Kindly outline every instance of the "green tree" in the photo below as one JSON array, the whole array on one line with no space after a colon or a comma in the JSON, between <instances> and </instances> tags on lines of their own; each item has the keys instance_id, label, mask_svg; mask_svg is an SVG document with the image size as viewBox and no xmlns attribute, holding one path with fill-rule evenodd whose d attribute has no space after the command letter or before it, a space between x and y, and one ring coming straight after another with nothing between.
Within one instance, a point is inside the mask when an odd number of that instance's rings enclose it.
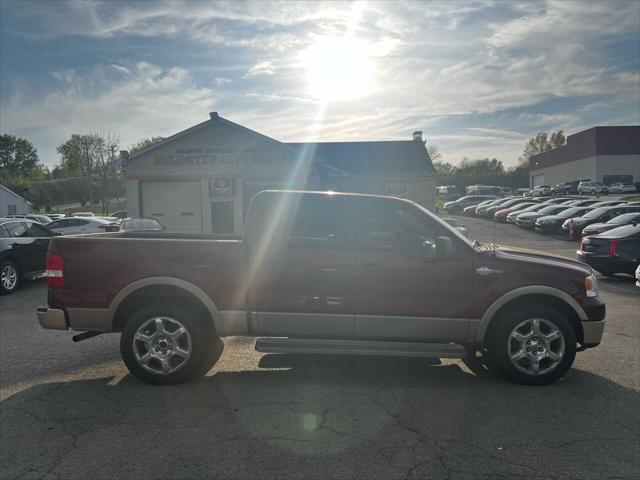
<instances>
[{"instance_id":1,"label":"green tree","mask_svg":"<svg viewBox=\"0 0 640 480\"><path fill-rule=\"evenodd\" d=\"M60 169L65 177L75 177L80 176L87 177L94 173L96 169L95 160L96 152L102 148L101 142L102 140L101 136L96 134L72 134L70 138L57 147L57 151L61 156Z\"/></svg>"},{"instance_id":2,"label":"green tree","mask_svg":"<svg viewBox=\"0 0 640 480\"><path fill-rule=\"evenodd\" d=\"M39 157L36 149L32 143L26 139L3 133L0 137L0 178L5 182L22 178L31 178L34 172L38 173L42 172L42 166L39 166Z\"/></svg>"},{"instance_id":3,"label":"green tree","mask_svg":"<svg viewBox=\"0 0 640 480\"><path fill-rule=\"evenodd\" d=\"M149 146L160 141L164 140L164 137L157 136L157 137L144 138L130 146L129 149L129 153L132 154Z\"/></svg>"},{"instance_id":4,"label":"green tree","mask_svg":"<svg viewBox=\"0 0 640 480\"><path fill-rule=\"evenodd\" d=\"M566 145L566 138L564 135L563 130L558 130L560 131L554 132L550 135L545 132L540 132L528 141L524 148L523 155L520 159L521 161L528 162L530 157L561 146Z\"/></svg>"}]
</instances>

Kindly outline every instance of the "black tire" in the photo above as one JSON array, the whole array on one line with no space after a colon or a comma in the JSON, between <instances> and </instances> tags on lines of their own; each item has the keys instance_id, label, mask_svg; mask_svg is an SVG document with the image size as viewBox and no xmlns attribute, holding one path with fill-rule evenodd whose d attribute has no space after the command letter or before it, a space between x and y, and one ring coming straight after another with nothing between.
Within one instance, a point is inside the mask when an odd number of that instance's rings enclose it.
<instances>
[{"instance_id":1,"label":"black tire","mask_svg":"<svg viewBox=\"0 0 640 480\"><path fill-rule=\"evenodd\" d=\"M12 287L5 287L5 283L4 283L0 277L0 295L4 295L9 294L15 292L19 288L20 282L20 273L18 268L16 264L9 260L5 260L0 263L0 275L2 275L6 268L12 269L15 274L15 282Z\"/></svg>"},{"instance_id":2,"label":"black tire","mask_svg":"<svg viewBox=\"0 0 640 480\"><path fill-rule=\"evenodd\" d=\"M216 336L210 318L200 318L187 308L178 304L168 304L163 303L144 307L135 312L126 323L121 333L120 347L122 358L128 369L135 377L147 383L158 385L178 384L204 376L211 368L219 358L222 353L224 345L221 339ZM177 371L166 374L154 373L144 368L138 361L134 352L134 337L139 328L148 321L157 317L167 317L175 320L185 327L190 337L191 355Z\"/></svg>"},{"instance_id":3,"label":"black tire","mask_svg":"<svg viewBox=\"0 0 640 480\"><path fill-rule=\"evenodd\" d=\"M488 333L487 345L488 355L491 359L491 363L507 378L513 382L525 385L546 385L554 382L561 378L571 367L575 358L577 343L575 331L569 320L553 308L542 306L533 306L517 310L511 311L493 320ZM554 325L562 334L564 342L564 354L555 368L547 373L534 376L523 372L514 366L509 357L508 346L511 333L521 322L534 318L544 319Z\"/></svg>"}]
</instances>

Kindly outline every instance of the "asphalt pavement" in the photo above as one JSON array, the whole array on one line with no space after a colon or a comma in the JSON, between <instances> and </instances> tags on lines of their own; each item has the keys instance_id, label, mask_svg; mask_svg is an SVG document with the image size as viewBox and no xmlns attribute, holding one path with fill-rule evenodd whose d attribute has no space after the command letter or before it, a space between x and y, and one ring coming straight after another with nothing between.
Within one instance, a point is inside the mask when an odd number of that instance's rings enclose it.
<instances>
[{"instance_id":1,"label":"asphalt pavement","mask_svg":"<svg viewBox=\"0 0 640 480\"><path fill-rule=\"evenodd\" d=\"M375 478L379 479L460 478L562 479L640 478L640 292L630 277L600 278L600 289L608 310L604 341L598 348L579 353L572 370L560 381L547 387L528 387L511 384L488 372L473 361L258 354L253 349L254 340L240 337L225 339L225 354L203 381L170 387L152 387L131 377L120 359L117 334L106 334L74 345L71 332L43 331L36 322L34 307L46 303L46 288L42 281L30 282L18 293L0 298L0 479L83 479L310 478ZM577 244L508 226L482 220L462 218L472 237L572 256Z\"/></svg>"}]
</instances>

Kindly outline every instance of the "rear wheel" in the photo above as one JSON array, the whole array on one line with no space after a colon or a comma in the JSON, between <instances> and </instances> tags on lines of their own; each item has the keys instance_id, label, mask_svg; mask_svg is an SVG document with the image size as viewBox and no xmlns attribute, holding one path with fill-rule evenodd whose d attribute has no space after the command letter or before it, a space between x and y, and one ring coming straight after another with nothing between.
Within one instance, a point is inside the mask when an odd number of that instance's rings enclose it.
<instances>
[{"instance_id":1,"label":"rear wheel","mask_svg":"<svg viewBox=\"0 0 640 480\"><path fill-rule=\"evenodd\" d=\"M13 293L18 287L20 278L18 269L16 265L12 262L8 260L4 260L0 265L0 294L6 294Z\"/></svg>"},{"instance_id":2,"label":"rear wheel","mask_svg":"<svg viewBox=\"0 0 640 480\"><path fill-rule=\"evenodd\" d=\"M122 357L130 372L142 381L154 384L174 384L184 382L205 375L215 363L222 353L223 341L215 335L209 318L199 318L187 309L171 304L160 304L141 308L127 322L122 332L120 345Z\"/></svg>"},{"instance_id":3,"label":"rear wheel","mask_svg":"<svg viewBox=\"0 0 640 480\"><path fill-rule=\"evenodd\" d=\"M495 320L495 325L490 329L488 341L488 353L493 362L506 377L514 382L529 385L546 385L558 380L569 370L575 358L576 350L576 337L575 332L569 321L554 309L545 307L531 307Z\"/></svg>"}]
</instances>

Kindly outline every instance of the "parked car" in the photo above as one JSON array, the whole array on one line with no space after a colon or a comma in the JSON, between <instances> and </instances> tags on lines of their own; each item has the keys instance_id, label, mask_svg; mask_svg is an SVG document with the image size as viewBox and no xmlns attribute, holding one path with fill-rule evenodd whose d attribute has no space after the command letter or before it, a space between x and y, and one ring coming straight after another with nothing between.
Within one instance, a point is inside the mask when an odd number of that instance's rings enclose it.
<instances>
[{"instance_id":1,"label":"parked car","mask_svg":"<svg viewBox=\"0 0 640 480\"><path fill-rule=\"evenodd\" d=\"M240 335L260 337L254 347L261 352L414 356L459 358L482 349L498 371L517 383L541 385L551 383L568 372L577 351L600 344L603 334L605 310L592 269L579 261L473 242L421 206L405 199L364 195L309 192L262 191L254 196L248 208L243 240L218 240L205 236L141 232L53 238L47 259L48 305L36 309L43 328L87 331L77 341L103 332L121 332L120 349L130 373L146 382L160 384L179 383L205 374L220 356L224 345L220 337Z\"/></svg>"},{"instance_id":2,"label":"parked car","mask_svg":"<svg viewBox=\"0 0 640 480\"><path fill-rule=\"evenodd\" d=\"M608 194L608 190L606 186L600 182L585 181L581 181L578 185L577 190L578 194L584 195L587 194L595 195L600 194Z\"/></svg>"},{"instance_id":3,"label":"parked car","mask_svg":"<svg viewBox=\"0 0 640 480\"><path fill-rule=\"evenodd\" d=\"M510 207L502 208L496 211L493 216L494 221L503 222L507 222L507 217L510 213L517 212L521 211L529 207L538 205L538 203L533 202L529 201L525 201L511 206Z\"/></svg>"},{"instance_id":4,"label":"parked car","mask_svg":"<svg viewBox=\"0 0 640 480\"><path fill-rule=\"evenodd\" d=\"M551 190L553 195L560 195L577 194L577 188L579 181L572 181L570 182L562 182L554 186Z\"/></svg>"},{"instance_id":5,"label":"parked car","mask_svg":"<svg viewBox=\"0 0 640 480\"><path fill-rule=\"evenodd\" d=\"M599 272L607 276L619 273L626 273L632 276L640 263L640 224L622 226L594 236L583 237L577 253L578 260L585 262Z\"/></svg>"},{"instance_id":6,"label":"parked car","mask_svg":"<svg viewBox=\"0 0 640 480\"><path fill-rule=\"evenodd\" d=\"M473 185L466 187L466 191L467 195L484 195L497 196L502 195L501 187L497 186L485 185Z\"/></svg>"},{"instance_id":7,"label":"parked car","mask_svg":"<svg viewBox=\"0 0 640 480\"><path fill-rule=\"evenodd\" d=\"M62 235L70 235L94 233L98 233L105 232L108 225L114 225L114 223L109 221L98 218L84 217L68 217L54 221L48 225L49 229Z\"/></svg>"},{"instance_id":8,"label":"parked car","mask_svg":"<svg viewBox=\"0 0 640 480\"><path fill-rule=\"evenodd\" d=\"M523 228L529 229L533 229L537 219L548 215L554 215L563 211L571 207L565 205L549 205L535 212L528 212L517 216L516 221L516 225Z\"/></svg>"},{"instance_id":9,"label":"parked car","mask_svg":"<svg viewBox=\"0 0 640 480\"><path fill-rule=\"evenodd\" d=\"M128 211L126 210L119 210L121 211L117 211L110 214L110 217L120 218L121 219L128 218Z\"/></svg>"},{"instance_id":10,"label":"parked car","mask_svg":"<svg viewBox=\"0 0 640 480\"><path fill-rule=\"evenodd\" d=\"M593 224L606 222L624 213L640 212L640 206L630 206L622 204L624 205L608 206L594 208L582 216L570 218L565 221L562 226L563 231L568 232L572 229L575 237L579 238L583 229L589 225Z\"/></svg>"},{"instance_id":11,"label":"parked car","mask_svg":"<svg viewBox=\"0 0 640 480\"><path fill-rule=\"evenodd\" d=\"M52 220L50 221L56 220L61 218L65 218L66 216L65 214L47 213L47 216Z\"/></svg>"},{"instance_id":12,"label":"parked car","mask_svg":"<svg viewBox=\"0 0 640 480\"><path fill-rule=\"evenodd\" d=\"M458 230L466 237L468 237L468 230L466 226L458 221L457 219L449 218L443 218L442 220L452 227Z\"/></svg>"},{"instance_id":13,"label":"parked car","mask_svg":"<svg viewBox=\"0 0 640 480\"><path fill-rule=\"evenodd\" d=\"M448 202L444 204L444 208L447 212L452 213L460 212L464 208L471 205L476 205L486 200L495 198L495 195L469 195L458 199L454 201Z\"/></svg>"},{"instance_id":14,"label":"parked car","mask_svg":"<svg viewBox=\"0 0 640 480\"><path fill-rule=\"evenodd\" d=\"M50 240L54 234L46 227L34 221L26 219L0 218L0 294L10 294L19 288L21 281L28 279L33 279L43 275L45 270L45 260Z\"/></svg>"},{"instance_id":15,"label":"parked car","mask_svg":"<svg viewBox=\"0 0 640 480\"><path fill-rule=\"evenodd\" d=\"M635 185L627 183L616 183L609 185L608 188L609 193L635 193L636 189Z\"/></svg>"},{"instance_id":16,"label":"parked car","mask_svg":"<svg viewBox=\"0 0 640 480\"><path fill-rule=\"evenodd\" d=\"M636 282L636 286L639 287L640 287L640 264L636 269L635 274Z\"/></svg>"},{"instance_id":17,"label":"parked car","mask_svg":"<svg viewBox=\"0 0 640 480\"><path fill-rule=\"evenodd\" d=\"M539 204L534 204L530 206L519 210L513 211L507 215L506 219L507 223L514 224L516 223L516 220L519 215L524 213L537 211L547 207L549 205Z\"/></svg>"},{"instance_id":18,"label":"parked car","mask_svg":"<svg viewBox=\"0 0 640 480\"><path fill-rule=\"evenodd\" d=\"M488 206L485 210L484 206L482 215L489 218L493 218L495 213L500 210L514 206L524 203L532 203L531 199L527 199L522 197L517 197L507 200L509 201L504 202L499 205Z\"/></svg>"},{"instance_id":19,"label":"parked car","mask_svg":"<svg viewBox=\"0 0 640 480\"><path fill-rule=\"evenodd\" d=\"M437 195L438 199L445 200L454 200L460 197L460 193L457 187L452 185L446 186L437 186Z\"/></svg>"},{"instance_id":20,"label":"parked car","mask_svg":"<svg viewBox=\"0 0 640 480\"><path fill-rule=\"evenodd\" d=\"M488 204L481 206L477 206L475 214L477 216L487 216L487 210L492 207L502 205L516 198L526 200L522 197L508 197L504 198L499 198Z\"/></svg>"},{"instance_id":21,"label":"parked car","mask_svg":"<svg viewBox=\"0 0 640 480\"><path fill-rule=\"evenodd\" d=\"M613 201L600 201L592 204L591 206L594 208L609 206L615 206L625 204L631 204L629 203L628 203L623 200L617 200Z\"/></svg>"},{"instance_id":22,"label":"parked car","mask_svg":"<svg viewBox=\"0 0 640 480\"><path fill-rule=\"evenodd\" d=\"M92 212L77 212L69 214L68 213L67 217L93 217L96 215Z\"/></svg>"},{"instance_id":23,"label":"parked car","mask_svg":"<svg viewBox=\"0 0 640 480\"><path fill-rule=\"evenodd\" d=\"M151 218L127 218L122 220L119 224L108 225L106 228L106 232L125 231L163 231L167 229L155 219Z\"/></svg>"},{"instance_id":24,"label":"parked car","mask_svg":"<svg viewBox=\"0 0 640 480\"><path fill-rule=\"evenodd\" d=\"M582 230L582 235L585 236L599 234L617 227L624 225L636 223L640 223L640 212L632 212L630 213L625 213L611 219L603 223L597 223L589 225Z\"/></svg>"},{"instance_id":25,"label":"parked car","mask_svg":"<svg viewBox=\"0 0 640 480\"><path fill-rule=\"evenodd\" d=\"M18 214L14 215L9 215L5 218L22 218L30 220L45 225L51 223L52 219L49 216L36 214Z\"/></svg>"},{"instance_id":26,"label":"parked car","mask_svg":"<svg viewBox=\"0 0 640 480\"><path fill-rule=\"evenodd\" d=\"M568 206L570 207L556 214L544 216L536 219L534 225L534 229L539 232L555 234L563 233L562 226L566 219L583 215L592 209L589 206L579 207Z\"/></svg>"},{"instance_id":27,"label":"parked car","mask_svg":"<svg viewBox=\"0 0 640 480\"><path fill-rule=\"evenodd\" d=\"M462 213L465 215L475 216L477 208L480 207L488 205L493 202L495 201L494 197L484 201L478 204L473 204L467 207L463 208Z\"/></svg>"},{"instance_id":28,"label":"parked car","mask_svg":"<svg viewBox=\"0 0 640 480\"><path fill-rule=\"evenodd\" d=\"M533 188L530 192L530 196L534 197L551 195L552 194L552 190L550 186L546 185L540 185L542 186L537 186Z\"/></svg>"}]
</instances>

